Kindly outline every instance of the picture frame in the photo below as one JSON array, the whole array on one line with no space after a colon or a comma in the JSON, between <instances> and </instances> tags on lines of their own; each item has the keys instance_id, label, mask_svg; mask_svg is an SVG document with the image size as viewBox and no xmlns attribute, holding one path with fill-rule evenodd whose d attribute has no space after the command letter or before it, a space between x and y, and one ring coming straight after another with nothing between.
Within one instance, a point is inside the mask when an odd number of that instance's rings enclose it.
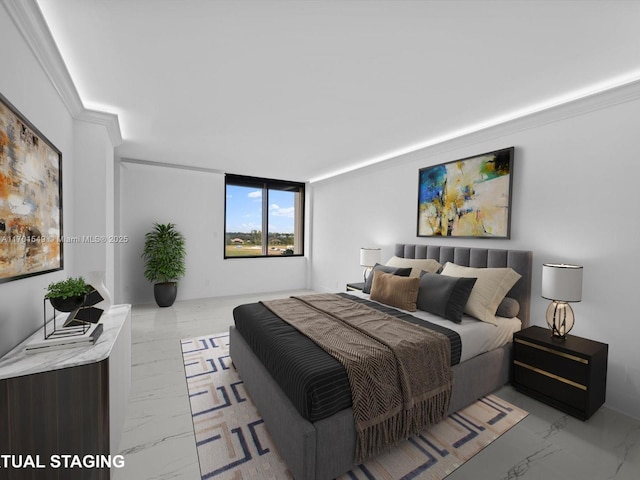
<instances>
[{"instance_id":1,"label":"picture frame","mask_svg":"<svg viewBox=\"0 0 640 480\"><path fill-rule=\"evenodd\" d=\"M419 169L417 221L417 237L427 237L486 238L510 239L514 147L502 149Z\"/></svg>"},{"instance_id":2,"label":"picture frame","mask_svg":"<svg viewBox=\"0 0 640 480\"><path fill-rule=\"evenodd\" d=\"M0 283L11 281L64 269L62 218L62 153L0 93Z\"/></svg>"}]
</instances>

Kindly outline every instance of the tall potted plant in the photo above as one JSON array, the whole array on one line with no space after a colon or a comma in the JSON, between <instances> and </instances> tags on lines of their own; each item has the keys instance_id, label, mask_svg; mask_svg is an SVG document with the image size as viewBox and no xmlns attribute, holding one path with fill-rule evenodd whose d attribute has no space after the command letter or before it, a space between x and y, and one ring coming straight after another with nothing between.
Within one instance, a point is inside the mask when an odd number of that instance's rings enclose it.
<instances>
[{"instance_id":1,"label":"tall potted plant","mask_svg":"<svg viewBox=\"0 0 640 480\"><path fill-rule=\"evenodd\" d=\"M171 223L163 224L154 223L154 229L146 234L144 249L142 256L145 261L144 275L148 281L154 283L154 294L156 302L160 307L169 307L174 303L177 293L177 280L185 275L185 240L182 234L175 229L175 225Z\"/></svg>"}]
</instances>

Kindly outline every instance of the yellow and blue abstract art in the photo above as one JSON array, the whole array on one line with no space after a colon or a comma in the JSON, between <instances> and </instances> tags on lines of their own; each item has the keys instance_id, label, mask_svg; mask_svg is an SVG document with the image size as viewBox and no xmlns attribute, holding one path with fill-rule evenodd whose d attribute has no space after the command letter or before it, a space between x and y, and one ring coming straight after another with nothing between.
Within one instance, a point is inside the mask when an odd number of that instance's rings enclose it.
<instances>
[{"instance_id":1,"label":"yellow and blue abstract art","mask_svg":"<svg viewBox=\"0 0 640 480\"><path fill-rule=\"evenodd\" d=\"M514 147L500 150L420 169L419 176L417 235L423 237L469 237L510 238L511 196Z\"/></svg>"}]
</instances>

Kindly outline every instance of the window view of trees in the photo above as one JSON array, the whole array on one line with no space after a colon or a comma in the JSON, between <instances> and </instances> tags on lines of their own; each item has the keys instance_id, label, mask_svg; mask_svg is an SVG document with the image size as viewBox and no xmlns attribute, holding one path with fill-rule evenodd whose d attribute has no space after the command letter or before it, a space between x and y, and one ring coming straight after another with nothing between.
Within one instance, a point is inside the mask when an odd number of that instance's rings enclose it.
<instances>
[{"instance_id":1,"label":"window view of trees","mask_svg":"<svg viewBox=\"0 0 640 480\"><path fill-rule=\"evenodd\" d=\"M225 257L287 256L303 254L304 198L304 184L275 180L226 175L225 241ZM265 237L262 232L268 232Z\"/></svg>"}]
</instances>

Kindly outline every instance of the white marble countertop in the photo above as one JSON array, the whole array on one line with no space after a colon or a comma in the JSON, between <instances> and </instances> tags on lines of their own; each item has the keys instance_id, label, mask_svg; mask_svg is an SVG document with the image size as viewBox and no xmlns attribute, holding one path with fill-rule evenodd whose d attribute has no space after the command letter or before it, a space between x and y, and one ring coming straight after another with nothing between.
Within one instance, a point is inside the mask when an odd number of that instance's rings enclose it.
<instances>
[{"instance_id":1,"label":"white marble countertop","mask_svg":"<svg viewBox=\"0 0 640 480\"><path fill-rule=\"evenodd\" d=\"M93 363L100 362L108 357L115 341L126 319L130 315L131 305L113 305L99 320L103 325L103 332L94 345L82 346L32 353L25 353L25 346L35 338L42 338L44 326L27 339L13 349L0 359L0 380Z\"/></svg>"}]
</instances>

